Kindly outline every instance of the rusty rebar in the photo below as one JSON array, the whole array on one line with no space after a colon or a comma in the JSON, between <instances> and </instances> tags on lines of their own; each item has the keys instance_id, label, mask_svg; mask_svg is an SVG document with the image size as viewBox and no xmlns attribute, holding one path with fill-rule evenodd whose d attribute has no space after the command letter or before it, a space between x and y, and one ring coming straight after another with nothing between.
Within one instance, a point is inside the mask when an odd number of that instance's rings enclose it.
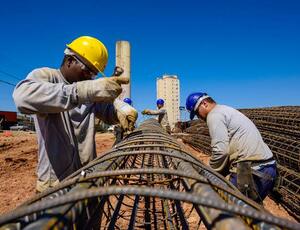
<instances>
[{"instance_id":1,"label":"rusty rebar","mask_svg":"<svg viewBox=\"0 0 300 230\"><path fill-rule=\"evenodd\" d=\"M39 228L100 229L132 229L136 228L155 229L197 229L201 223L209 229L247 229L251 228L264 229L268 226L276 229L281 227L293 229L300 228L298 224L276 217L268 213L260 206L241 194L236 188L222 177L203 164L188 152L184 151L178 142L164 131L156 121L151 119L146 121L137 129L109 151L66 179L56 187L38 195L13 211L0 217L0 225L12 229L24 228L29 229Z\"/></svg>"}]
</instances>

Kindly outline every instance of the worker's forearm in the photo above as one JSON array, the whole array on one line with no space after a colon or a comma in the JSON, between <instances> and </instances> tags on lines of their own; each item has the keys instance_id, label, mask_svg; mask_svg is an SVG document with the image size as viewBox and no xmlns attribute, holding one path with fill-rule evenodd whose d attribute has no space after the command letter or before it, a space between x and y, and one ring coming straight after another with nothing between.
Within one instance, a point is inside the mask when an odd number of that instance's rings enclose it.
<instances>
[{"instance_id":1,"label":"worker's forearm","mask_svg":"<svg viewBox=\"0 0 300 230\"><path fill-rule=\"evenodd\" d=\"M228 167L229 155L225 153L221 152L213 152L209 162L210 166L216 171L221 173Z\"/></svg>"},{"instance_id":2,"label":"worker's forearm","mask_svg":"<svg viewBox=\"0 0 300 230\"><path fill-rule=\"evenodd\" d=\"M162 110L148 110L148 115L158 115L163 114L166 112Z\"/></svg>"},{"instance_id":3,"label":"worker's forearm","mask_svg":"<svg viewBox=\"0 0 300 230\"><path fill-rule=\"evenodd\" d=\"M211 145L212 149L212 154L209 162L211 167L215 170L219 172L223 171L226 166L227 166L229 158L229 145L227 140L220 140L212 139Z\"/></svg>"},{"instance_id":4,"label":"worker's forearm","mask_svg":"<svg viewBox=\"0 0 300 230\"><path fill-rule=\"evenodd\" d=\"M43 113L56 113L72 109L78 105L77 101L76 84L67 85L63 83L59 83L39 82L28 79L19 83L15 89L13 95L14 100L17 107L22 113L30 114Z\"/></svg>"},{"instance_id":5,"label":"worker's forearm","mask_svg":"<svg viewBox=\"0 0 300 230\"><path fill-rule=\"evenodd\" d=\"M221 172L228 166L229 152L229 140L228 131L226 125L226 121L225 117L220 114L210 114L207 118L207 124L208 126L211 139L212 155L210 161L210 166L215 170L219 172Z\"/></svg>"}]
</instances>

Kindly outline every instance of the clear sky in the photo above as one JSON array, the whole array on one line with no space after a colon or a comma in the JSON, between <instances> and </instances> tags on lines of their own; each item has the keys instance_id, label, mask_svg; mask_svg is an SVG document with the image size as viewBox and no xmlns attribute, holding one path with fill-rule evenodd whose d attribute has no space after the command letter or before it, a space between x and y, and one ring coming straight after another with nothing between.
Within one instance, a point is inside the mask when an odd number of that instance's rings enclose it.
<instances>
[{"instance_id":1,"label":"clear sky","mask_svg":"<svg viewBox=\"0 0 300 230\"><path fill-rule=\"evenodd\" d=\"M109 53L109 63L105 72L108 76L112 73L115 62L115 43L119 40L128 40L131 44L132 100L139 111L145 108L155 108L156 94L156 77L165 74L177 74L181 85L181 105L185 105L185 99L190 92L205 91L220 103L242 108L287 105L300 105L300 1L252 0L243 0L235 1L173 0L165 1L161 0L93 1L88 0L74 1L28 1L2 1L0 10L0 110L9 110L16 111L12 97L13 86L1 82L3 80L15 84L19 81L15 78L23 79L32 69L45 66L56 68L60 66L65 45L78 36L89 35L97 37L107 46Z\"/></svg>"}]
</instances>

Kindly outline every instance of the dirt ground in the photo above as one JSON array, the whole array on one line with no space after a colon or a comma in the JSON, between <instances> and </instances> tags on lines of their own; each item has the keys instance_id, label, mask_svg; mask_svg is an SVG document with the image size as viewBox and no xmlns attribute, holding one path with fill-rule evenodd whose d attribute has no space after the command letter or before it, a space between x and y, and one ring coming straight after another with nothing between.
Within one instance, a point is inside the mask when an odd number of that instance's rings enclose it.
<instances>
[{"instance_id":1,"label":"dirt ground","mask_svg":"<svg viewBox=\"0 0 300 230\"><path fill-rule=\"evenodd\" d=\"M19 131L14 132L6 132L0 133L0 210L0 214L10 211L31 197L35 195L36 170L37 158L37 142L35 133ZM114 136L110 133L103 134L97 133L96 136L96 142L97 154L100 155L104 152L110 149L114 141ZM284 209L281 205L276 204L272 199L266 198L264 202L264 207L273 214L290 220L295 221ZM193 154L200 160L207 164L209 159L209 156L203 154L186 145L185 144L186 149Z\"/></svg>"},{"instance_id":2,"label":"dirt ground","mask_svg":"<svg viewBox=\"0 0 300 230\"><path fill-rule=\"evenodd\" d=\"M0 214L10 211L31 197L35 195L35 185L37 177L36 175L37 155L37 142L35 133L21 131L9 132L0 133L0 206ZM114 142L114 137L111 133L103 134L97 133L96 138L96 142L97 154L100 155L107 150L109 150Z\"/></svg>"}]
</instances>

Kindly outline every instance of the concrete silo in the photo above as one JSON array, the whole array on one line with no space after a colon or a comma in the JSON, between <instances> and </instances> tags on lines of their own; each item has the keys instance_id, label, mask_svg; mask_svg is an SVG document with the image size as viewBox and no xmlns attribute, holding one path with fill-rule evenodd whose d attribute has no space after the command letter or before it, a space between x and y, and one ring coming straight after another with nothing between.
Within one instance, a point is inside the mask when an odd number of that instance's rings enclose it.
<instances>
[{"instance_id":1,"label":"concrete silo","mask_svg":"<svg viewBox=\"0 0 300 230\"><path fill-rule=\"evenodd\" d=\"M117 41L116 46L116 66L119 66L123 68L124 70L123 76L127 76L130 78L131 78L130 63L130 57L131 59L130 52L130 43L127 41ZM127 98L125 97L131 98L131 83L130 83L126 85L122 85L123 90L120 96L120 100L121 99Z\"/></svg>"}]
</instances>

